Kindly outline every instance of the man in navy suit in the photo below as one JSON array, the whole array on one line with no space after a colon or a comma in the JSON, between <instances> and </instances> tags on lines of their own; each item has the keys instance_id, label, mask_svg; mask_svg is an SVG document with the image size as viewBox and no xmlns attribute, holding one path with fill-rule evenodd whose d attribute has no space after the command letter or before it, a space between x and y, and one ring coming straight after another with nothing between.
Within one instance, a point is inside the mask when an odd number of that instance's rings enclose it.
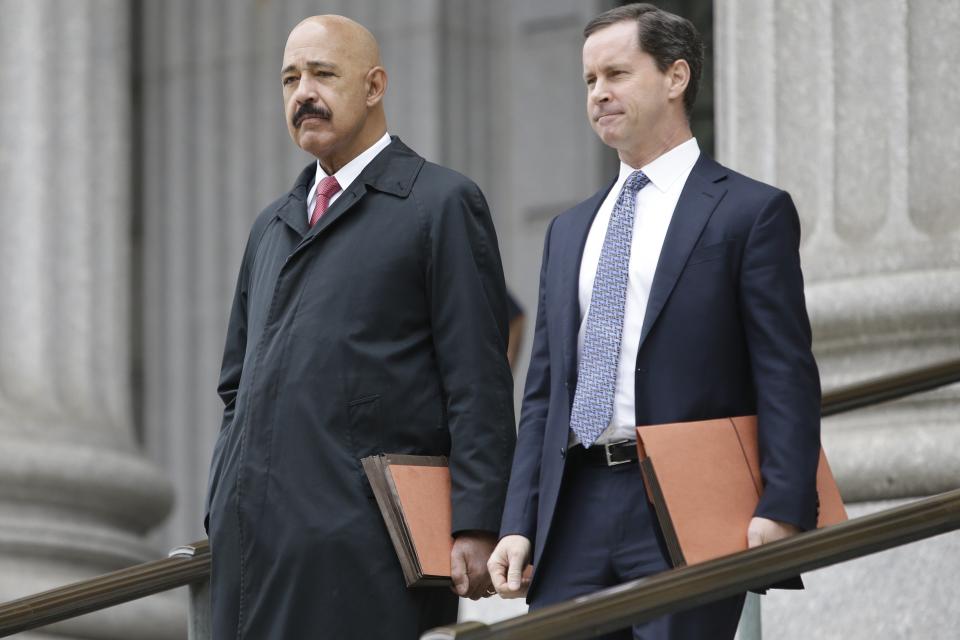
<instances>
[{"instance_id":1,"label":"man in navy suit","mask_svg":"<svg viewBox=\"0 0 960 640\"><path fill-rule=\"evenodd\" d=\"M621 163L618 179L590 198L555 218L546 234L533 346L500 541L488 564L495 587L504 598L525 595L533 609L668 569L668 556L636 466L635 425L758 414L764 493L746 534L751 547L815 527L820 391L804 298L799 256L800 225L789 194L731 171L701 153L688 124L704 61L702 40L689 21L644 3L615 8L593 19L584 30L583 67L589 120L601 141L617 150ZM733 638L743 601L742 594L621 631L609 638ZM536 567L528 585L521 574L528 563Z\"/></svg>"}]
</instances>

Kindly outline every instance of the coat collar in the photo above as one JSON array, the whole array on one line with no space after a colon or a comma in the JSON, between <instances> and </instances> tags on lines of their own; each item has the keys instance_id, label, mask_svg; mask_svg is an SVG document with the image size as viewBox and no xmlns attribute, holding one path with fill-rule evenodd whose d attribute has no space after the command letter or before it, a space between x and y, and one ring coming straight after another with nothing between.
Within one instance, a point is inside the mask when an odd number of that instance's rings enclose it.
<instances>
[{"instance_id":1,"label":"coat collar","mask_svg":"<svg viewBox=\"0 0 960 640\"><path fill-rule=\"evenodd\" d=\"M277 208L277 216L307 241L322 233L364 196L369 188L403 198L408 196L425 160L408 147L397 136L392 136L391 143L378 154L361 172L344 193L339 196L314 229L308 226L306 210L307 193L316 176L316 162L312 162L299 175L284 202Z\"/></svg>"}]
</instances>

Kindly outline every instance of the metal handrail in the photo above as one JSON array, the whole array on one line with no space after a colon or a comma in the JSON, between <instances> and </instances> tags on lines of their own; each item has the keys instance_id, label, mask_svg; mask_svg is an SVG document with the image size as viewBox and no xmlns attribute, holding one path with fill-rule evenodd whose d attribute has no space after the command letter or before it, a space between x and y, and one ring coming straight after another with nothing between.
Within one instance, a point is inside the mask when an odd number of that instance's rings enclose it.
<instances>
[{"instance_id":1,"label":"metal handrail","mask_svg":"<svg viewBox=\"0 0 960 640\"><path fill-rule=\"evenodd\" d=\"M205 540L173 549L167 558L137 565L30 596L0 605L0 637L29 630L196 582L208 577L210 568L209 543Z\"/></svg>"},{"instance_id":2,"label":"metal handrail","mask_svg":"<svg viewBox=\"0 0 960 640\"><path fill-rule=\"evenodd\" d=\"M843 387L825 394L822 399L821 415L825 417L898 399L910 395L934 389L960 381L960 358L936 364Z\"/></svg>"},{"instance_id":3,"label":"metal handrail","mask_svg":"<svg viewBox=\"0 0 960 640\"><path fill-rule=\"evenodd\" d=\"M585 596L492 624L473 622L435 629L421 636L421 640L573 640L593 637L677 611L753 589L761 588L798 574L853 559L940 534L960 529L960 490L955 490L902 506L805 533L711 561L672 570L650 577L632 581Z\"/></svg>"},{"instance_id":4,"label":"metal handrail","mask_svg":"<svg viewBox=\"0 0 960 640\"><path fill-rule=\"evenodd\" d=\"M203 580L210 575L210 554L207 541L201 541L172 550L169 558L138 565L0 605L0 637L32 629ZM960 358L894 375L880 378L842 388L823 395L822 415L827 416L888 401L960 381Z\"/></svg>"}]
</instances>

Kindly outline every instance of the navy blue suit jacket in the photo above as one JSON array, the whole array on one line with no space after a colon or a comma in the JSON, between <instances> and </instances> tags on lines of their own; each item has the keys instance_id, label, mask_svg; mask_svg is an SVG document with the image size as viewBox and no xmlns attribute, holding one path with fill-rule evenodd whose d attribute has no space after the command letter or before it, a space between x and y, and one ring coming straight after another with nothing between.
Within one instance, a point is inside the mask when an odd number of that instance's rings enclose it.
<instances>
[{"instance_id":1,"label":"navy blue suit jacket","mask_svg":"<svg viewBox=\"0 0 960 640\"><path fill-rule=\"evenodd\" d=\"M799 255L800 222L790 196L785 192L740 175L701 155L687 180L671 220L654 277L639 344L635 369L636 424L652 424L757 414L764 490L756 515L811 529L816 523L816 468L819 454L820 380L811 349L811 333L805 306ZM560 489L568 440L570 411L577 380L577 337L580 314L578 295L580 263L590 224L611 185L554 219L547 232L543 255L535 333L501 535L521 534L533 541L535 567L543 554Z\"/></svg>"}]
</instances>

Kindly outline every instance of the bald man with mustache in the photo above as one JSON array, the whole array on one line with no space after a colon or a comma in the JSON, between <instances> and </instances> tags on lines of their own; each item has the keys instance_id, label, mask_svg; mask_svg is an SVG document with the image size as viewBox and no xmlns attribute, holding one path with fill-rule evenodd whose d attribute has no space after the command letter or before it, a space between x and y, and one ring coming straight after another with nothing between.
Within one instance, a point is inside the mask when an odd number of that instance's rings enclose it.
<instances>
[{"instance_id":1,"label":"bald man with mustache","mask_svg":"<svg viewBox=\"0 0 960 640\"><path fill-rule=\"evenodd\" d=\"M458 595L477 599L493 593L485 565L496 540L515 438L511 376L507 360L507 302L497 240L486 202L476 185L462 175L426 161L387 131L383 101L388 83L375 38L363 26L340 16L317 16L297 24L287 40L280 75L288 129L293 142L316 158L300 173L291 190L266 207L253 224L238 276L218 391L226 407L211 466L206 513L212 553L212 638L257 640L315 638L415 638L426 629L455 621ZM406 589L399 563L359 461L378 452L449 456L452 485L453 588Z\"/></svg>"}]
</instances>

